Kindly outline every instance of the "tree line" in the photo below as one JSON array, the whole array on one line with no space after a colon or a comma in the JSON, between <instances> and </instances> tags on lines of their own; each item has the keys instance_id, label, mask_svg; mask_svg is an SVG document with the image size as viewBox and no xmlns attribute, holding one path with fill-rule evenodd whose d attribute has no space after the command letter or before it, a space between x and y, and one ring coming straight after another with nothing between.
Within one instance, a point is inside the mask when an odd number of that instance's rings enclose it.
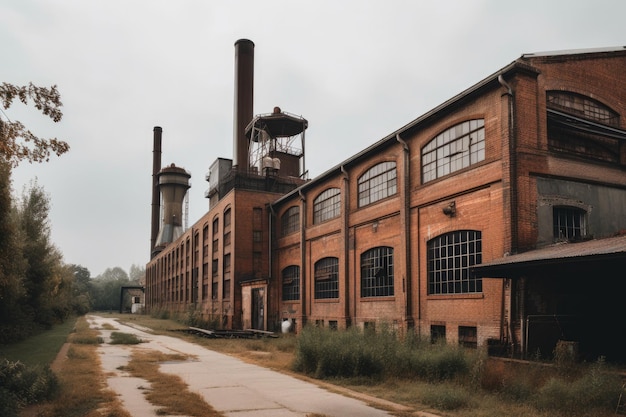
<instances>
[{"instance_id":1,"label":"tree line","mask_svg":"<svg viewBox=\"0 0 626 417\"><path fill-rule=\"evenodd\" d=\"M56 139L43 139L30 132L22 123L10 119L5 112L17 100L27 105L31 104L44 115L56 122L60 121L62 116L60 96L56 87L17 86L3 82L0 86L0 344L10 343L26 338L39 330L63 321L73 315L82 315L91 310L119 310L121 286L139 285L145 271L142 267L132 265L128 273L119 267L106 269L100 276L92 278L89 270L81 265L64 263L61 251L51 241L49 216L50 199L43 188L35 180L16 197L12 192L11 171L21 162L47 162L53 153L59 156L70 150L66 142Z\"/></svg>"},{"instance_id":2,"label":"tree line","mask_svg":"<svg viewBox=\"0 0 626 417\"><path fill-rule=\"evenodd\" d=\"M74 315L82 315L93 310L119 310L121 286L140 285L146 269L132 264L128 273L120 267L109 268L94 278L88 269L80 265L64 263L61 251L52 243L48 216L50 205L50 200L44 189L34 181L18 198L12 198L10 191L10 171L5 164L0 163L0 344L14 342L29 336L40 329L49 327Z\"/></svg>"}]
</instances>

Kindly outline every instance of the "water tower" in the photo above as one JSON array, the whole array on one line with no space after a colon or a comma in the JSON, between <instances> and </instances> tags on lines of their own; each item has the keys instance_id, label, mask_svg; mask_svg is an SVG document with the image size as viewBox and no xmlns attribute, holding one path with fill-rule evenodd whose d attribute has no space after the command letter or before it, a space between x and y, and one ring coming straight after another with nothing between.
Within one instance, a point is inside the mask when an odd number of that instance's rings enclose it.
<instances>
[{"instance_id":1,"label":"water tower","mask_svg":"<svg viewBox=\"0 0 626 417\"><path fill-rule=\"evenodd\" d=\"M249 162L253 170L264 176L277 176L285 178L303 178L306 174L304 155L305 133L308 126L308 121L301 117L283 111L276 106L271 114L257 115L248 125L245 132L249 143Z\"/></svg>"},{"instance_id":2,"label":"water tower","mask_svg":"<svg viewBox=\"0 0 626 417\"><path fill-rule=\"evenodd\" d=\"M157 175L158 179L158 186L163 204L162 209L162 220L155 246L154 251L159 252L168 244L180 237L184 233L183 220L183 204L187 191L190 187L189 179L192 176L182 168L171 165L160 170Z\"/></svg>"}]
</instances>

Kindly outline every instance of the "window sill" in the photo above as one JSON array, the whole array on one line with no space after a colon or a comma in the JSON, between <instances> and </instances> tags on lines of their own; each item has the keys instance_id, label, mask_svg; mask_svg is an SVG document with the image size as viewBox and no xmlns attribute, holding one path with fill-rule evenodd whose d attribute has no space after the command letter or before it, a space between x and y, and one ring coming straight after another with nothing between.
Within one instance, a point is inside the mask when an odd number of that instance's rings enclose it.
<instances>
[{"instance_id":1,"label":"window sill","mask_svg":"<svg viewBox=\"0 0 626 417\"><path fill-rule=\"evenodd\" d=\"M395 301L395 296L381 296L375 297L377 296L373 296L371 297L360 297L360 301L363 302L368 302L391 301Z\"/></svg>"},{"instance_id":2,"label":"window sill","mask_svg":"<svg viewBox=\"0 0 626 417\"><path fill-rule=\"evenodd\" d=\"M427 295L426 300L447 300L470 299L484 299L484 293L464 293L462 294L437 294Z\"/></svg>"}]
</instances>

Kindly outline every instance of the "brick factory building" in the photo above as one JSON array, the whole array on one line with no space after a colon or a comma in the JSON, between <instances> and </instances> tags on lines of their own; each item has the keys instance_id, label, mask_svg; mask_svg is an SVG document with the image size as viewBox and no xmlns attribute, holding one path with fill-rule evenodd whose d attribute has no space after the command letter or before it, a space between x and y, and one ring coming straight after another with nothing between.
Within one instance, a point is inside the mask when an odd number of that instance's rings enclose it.
<instances>
[{"instance_id":1,"label":"brick factory building","mask_svg":"<svg viewBox=\"0 0 626 417\"><path fill-rule=\"evenodd\" d=\"M152 260L146 266L146 308L182 312L195 311L205 320L231 329L279 330L286 320L296 332L308 323L342 329L349 326L372 327L386 323L404 331L413 329L426 336L468 346L484 346L516 356L535 355L550 356L558 341L568 343L583 357L607 356L611 360L626 360L626 308L621 296L625 293L626 241L626 84L626 48L567 51L525 55L312 180L306 179L304 137L309 122L275 108L273 113L252 117L253 42L240 40L236 44L236 106L233 160L216 159L209 176L209 211L191 227L165 240L156 237L159 230L172 228L174 216L158 225L159 200L153 196ZM160 131L155 128L154 188L160 186Z\"/></svg>"}]
</instances>

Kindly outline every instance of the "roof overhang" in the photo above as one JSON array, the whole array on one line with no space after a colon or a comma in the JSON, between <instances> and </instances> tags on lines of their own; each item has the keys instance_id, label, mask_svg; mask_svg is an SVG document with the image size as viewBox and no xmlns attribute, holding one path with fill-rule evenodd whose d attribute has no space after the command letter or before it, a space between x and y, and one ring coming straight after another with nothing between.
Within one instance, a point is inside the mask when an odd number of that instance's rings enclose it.
<instances>
[{"instance_id":1,"label":"roof overhang","mask_svg":"<svg viewBox=\"0 0 626 417\"><path fill-rule=\"evenodd\" d=\"M583 131L587 133L608 137L620 140L626 141L626 131L623 130L587 120L562 112L552 109L548 109L547 112L548 121L562 127Z\"/></svg>"},{"instance_id":2,"label":"roof overhang","mask_svg":"<svg viewBox=\"0 0 626 417\"><path fill-rule=\"evenodd\" d=\"M592 268L597 271L602 269L613 270L626 267L626 234L615 237L591 240L574 243L559 243L542 248L504 257L482 264L473 266L472 273L477 277L515 278L535 274L544 274L549 271L556 272L571 271Z\"/></svg>"}]
</instances>

